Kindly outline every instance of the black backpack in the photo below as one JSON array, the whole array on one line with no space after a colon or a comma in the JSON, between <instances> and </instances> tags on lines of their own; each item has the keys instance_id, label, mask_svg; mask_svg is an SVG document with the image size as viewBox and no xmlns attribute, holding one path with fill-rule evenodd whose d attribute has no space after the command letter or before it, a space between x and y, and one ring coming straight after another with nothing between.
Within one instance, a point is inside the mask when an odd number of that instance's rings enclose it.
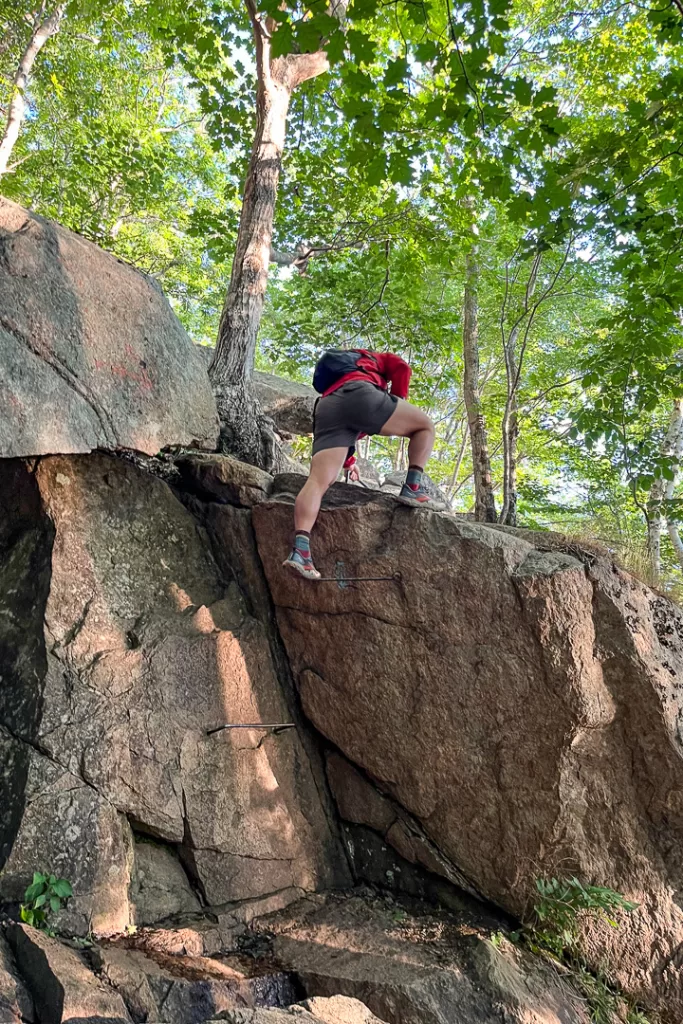
<instances>
[{"instance_id":1,"label":"black backpack","mask_svg":"<svg viewBox=\"0 0 683 1024\"><path fill-rule=\"evenodd\" d=\"M321 356L316 365L313 377L313 387L319 394L323 394L341 378L356 370L360 359L367 358L367 354L360 350L328 350Z\"/></svg>"}]
</instances>

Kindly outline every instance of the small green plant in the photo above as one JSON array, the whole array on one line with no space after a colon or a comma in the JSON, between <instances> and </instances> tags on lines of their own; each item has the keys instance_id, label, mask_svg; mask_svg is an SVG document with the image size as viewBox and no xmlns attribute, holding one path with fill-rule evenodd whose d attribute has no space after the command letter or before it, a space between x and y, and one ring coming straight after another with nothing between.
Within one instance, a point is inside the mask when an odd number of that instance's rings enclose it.
<instances>
[{"instance_id":1,"label":"small green plant","mask_svg":"<svg viewBox=\"0 0 683 1024\"><path fill-rule=\"evenodd\" d=\"M535 884L540 897L534 905L532 923L526 927L530 944L548 952L559 959L576 954L578 942L580 921L583 916L590 916L604 920L612 927L618 927L613 915L618 911L632 912L637 906L609 887L585 885L574 877L570 879L538 879Z\"/></svg>"},{"instance_id":2,"label":"small green plant","mask_svg":"<svg viewBox=\"0 0 683 1024\"><path fill-rule=\"evenodd\" d=\"M573 971L573 976L588 1005L591 1020L592 1024L612 1024L623 1019L620 1013L620 1007L621 1001L618 994L611 985L603 972L592 973L582 966L576 966Z\"/></svg>"},{"instance_id":3,"label":"small green plant","mask_svg":"<svg viewBox=\"0 0 683 1024\"><path fill-rule=\"evenodd\" d=\"M626 1018L626 1024L657 1024L658 1019L645 1014L645 1012L635 1007L628 1010Z\"/></svg>"},{"instance_id":4,"label":"small green plant","mask_svg":"<svg viewBox=\"0 0 683 1024\"><path fill-rule=\"evenodd\" d=\"M50 915L58 913L66 902L73 894L71 885L65 878L58 878L53 874L35 872L31 883L26 890L24 896L24 902L21 907L21 920L33 927L48 930L48 919Z\"/></svg>"}]
</instances>

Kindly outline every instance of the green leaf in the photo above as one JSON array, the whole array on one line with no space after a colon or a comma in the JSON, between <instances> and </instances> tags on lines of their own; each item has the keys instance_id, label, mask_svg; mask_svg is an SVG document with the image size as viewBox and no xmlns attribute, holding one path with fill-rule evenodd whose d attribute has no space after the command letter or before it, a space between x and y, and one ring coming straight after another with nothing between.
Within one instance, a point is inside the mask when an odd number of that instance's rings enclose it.
<instances>
[{"instance_id":1,"label":"green leaf","mask_svg":"<svg viewBox=\"0 0 683 1024\"><path fill-rule=\"evenodd\" d=\"M345 55L346 41L343 31L337 30L331 34L325 45L325 48L330 64L334 65L343 61Z\"/></svg>"},{"instance_id":2,"label":"green leaf","mask_svg":"<svg viewBox=\"0 0 683 1024\"><path fill-rule=\"evenodd\" d=\"M44 905L47 901L47 893L43 893L37 897L34 902L34 907L37 909Z\"/></svg>"},{"instance_id":3,"label":"green leaf","mask_svg":"<svg viewBox=\"0 0 683 1024\"><path fill-rule=\"evenodd\" d=\"M530 106L532 102L532 97L533 93L532 84L529 80L522 78L516 78L513 83L513 92L518 102L523 106Z\"/></svg>"},{"instance_id":4,"label":"green leaf","mask_svg":"<svg viewBox=\"0 0 683 1024\"><path fill-rule=\"evenodd\" d=\"M556 89L552 86L545 86L536 93L533 98L533 106L537 108L542 106L547 103L552 102L556 96Z\"/></svg>"},{"instance_id":5,"label":"green leaf","mask_svg":"<svg viewBox=\"0 0 683 1024\"><path fill-rule=\"evenodd\" d=\"M408 73L408 62L406 58L399 58L390 61L385 72L383 79L385 86L389 87L397 85L403 82Z\"/></svg>"},{"instance_id":6,"label":"green leaf","mask_svg":"<svg viewBox=\"0 0 683 1024\"><path fill-rule=\"evenodd\" d=\"M400 184L406 186L410 185L413 179L413 170L408 156L401 153L392 153L389 162L389 176L391 181L396 184Z\"/></svg>"},{"instance_id":7,"label":"green leaf","mask_svg":"<svg viewBox=\"0 0 683 1024\"><path fill-rule=\"evenodd\" d=\"M409 19L416 25L422 25L427 23L427 12L423 3L412 3L407 6L406 13Z\"/></svg>"},{"instance_id":8,"label":"green leaf","mask_svg":"<svg viewBox=\"0 0 683 1024\"><path fill-rule=\"evenodd\" d=\"M416 58L420 63L427 64L435 60L441 51L435 42L428 40L417 44L414 51Z\"/></svg>"},{"instance_id":9,"label":"green leaf","mask_svg":"<svg viewBox=\"0 0 683 1024\"><path fill-rule=\"evenodd\" d=\"M296 27L296 39L301 53L314 53L321 49L322 45L322 38L319 30L314 20L300 22ZM275 36L275 39L281 30L280 28Z\"/></svg>"},{"instance_id":10,"label":"green leaf","mask_svg":"<svg viewBox=\"0 0 683 1024\"><path fill-rule=\"evenodd\" d=\"M58 913L61 909L61 900L56 896L52 896L50 899L50 907L53 913Z\"/></svg>"},{"instance_id":11,"label":"green leaf","mask_svg":"<svg viewBox=\"0 0 683 1024\"><path fill-rule=\"evenodd\" d=\"M375 14L379 5L379 0L352 0L347 12L347 16L351 21L358 20L363 20L372 18Z\"/></svg>"},{"instance_id":12,"label":"green leaf","mask_svg":"<svg viewBox=\"0 0 683 1024\"><path fill-rule=\"evenodd\" d=\"M34 883L27 888L24 895L24 898L27 903L33 902L46 888L46 883L41 882L39 883Z\"/></svg>"},{"instance_id":13,"label":"green leaf","mask_svg":"<svg viewBox=\"0 0 683 1024\"><path fill-rule=\"evenodd\" d=\"M376 44L366 33L354 28L350 28L345 35L352 55L354 59L358 64L365 63L372 63L375 57L376 49Z\"/></svg>"},{"instance_id":14,"label":"green leaf","mask_svg":"<svg viewBox=\"0 0 683 1024\"><path fill-rule=\"evenodd\" d=\"M379 151L366 166L366 178L369 185L380 185L386 176L386 156L383 151Z\"/></svg>"},{"instance_id":15,"label":"green leaf","mask_svg":"<svg viewBox=\"0 0 683 1024\"><path fill-rule=\"evenodd\" d=\"M61 878L53 885L53 890L58 897L65 899L70 898L73 894L72 887L68 880Z\"/></svg>"},{"instance_id":16,"label":"green leaf","mask_svg":"<svg viewBox=\"0 0 683 1024\"><path fill-rule=\"evenodd\" d=\"M275 31L272 37L271 47L272 57L284 56L292 52L294 42L293 31L291 22L286 21Z\"/></svg>"},{"instance_id":17,"label":"green leaf","mask_svg":"<svg viewBox=\"0 0 683 1024\"><path fill-rule=\"evenodd\" d=\"M504 37L497 33L489 33L489 47L491 52L497 55L504 56L506 52L506 41Z\"/></svg>"}]
</instances>

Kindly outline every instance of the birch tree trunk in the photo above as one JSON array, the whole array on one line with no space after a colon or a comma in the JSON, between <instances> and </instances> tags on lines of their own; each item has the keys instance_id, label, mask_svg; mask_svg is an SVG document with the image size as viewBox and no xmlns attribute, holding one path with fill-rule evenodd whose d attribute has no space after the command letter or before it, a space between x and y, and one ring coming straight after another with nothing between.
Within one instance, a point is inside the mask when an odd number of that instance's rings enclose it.
<instances>
[{"instance_id":1,"label":"birch tree trunk","mask_svg":"<svg viewBox=\"0 0 683 1024\"><path fill-rule=\"evenodd\" d=\"M255 40L257 73L257 124L245 186L235 255L229 285L221 318L215 354L209 370L221 420L221 447L248 462L270 470L275 460L275 439L271 423L263 413L251 384L258 333L267 287L275 206L285 140L287 116L292 92L302 83L325 72L329 66L325 51L273 58L271 54L271 38L278 24L258 12L254 0L246 0Z\"/></svg>"},{"instance_id":2,"label":"birch tree trunk","mask_svg":"<svg viewBox=\"0 0 683 1024\"><path fill-rule=\"evenodd\" d=\"M479 268L475 226L472 224L472 240L466 256L466 277L464 299L463 338L464 380L464 399L467 415L472 455L473 473L475 488L475 520L485 522L496 522L495 498L492 483L486 426L481 402L478 321L478 296Z\"/></svg>"},{"instance_id":3,"label":"birch tree trunk","mask_svg":"<svg viewBox=\"0 0 683 1024\"><path fill-rule=\"evenodd\" d=\"M27 46L23 53L13 80L13 86L6 124L0 143L0 177L7 172L10 158L19 135L25 114L26 106L26 92L36 58L48 40L58 32L66 9L66 3L59 4L47 18L45 2L35 14L34 27Z\"/></svg>"}]
</instances>

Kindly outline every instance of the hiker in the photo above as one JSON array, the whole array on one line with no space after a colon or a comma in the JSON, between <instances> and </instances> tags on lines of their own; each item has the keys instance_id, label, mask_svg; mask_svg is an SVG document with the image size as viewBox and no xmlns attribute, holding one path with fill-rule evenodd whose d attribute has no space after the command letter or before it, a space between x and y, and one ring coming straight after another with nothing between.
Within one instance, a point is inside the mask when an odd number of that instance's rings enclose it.
<instances>
[{"instance_id":1,"label":"hiker","mask_svg":"<svg viewBox=\"0 0 683 1024\"><path fill-rule=\"evenodd\" d=\"M404 360L393 354L356 349L347 351L334 350L324 353L316 366L313 384L321 396L316 402L314 413L314 436L310 475L296 498L294 515L296 536L293 549L283 565L309 579L320 579L320 573L315 569L310 550L310 533L316 521L323 496L343 468L349 470L350 480L359 479L355 456L355 445L358 439L367 435L410 437L408 452L409 466L405 482L398 497L399 502L415 507L443 510L446 506L429 495L422 483L424 468L431 454L435 436L435 428L426 414L406 401L412 369Z\"/></svg>"}]
</instances>

